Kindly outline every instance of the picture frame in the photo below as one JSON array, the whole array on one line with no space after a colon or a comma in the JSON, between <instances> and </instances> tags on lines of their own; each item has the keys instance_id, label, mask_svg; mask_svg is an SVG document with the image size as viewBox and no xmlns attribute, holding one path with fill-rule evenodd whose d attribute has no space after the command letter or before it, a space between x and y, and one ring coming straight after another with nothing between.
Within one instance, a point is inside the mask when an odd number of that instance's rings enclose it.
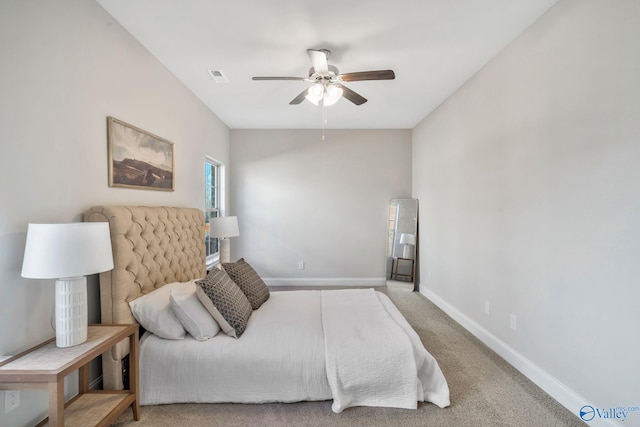
<instances>
[{"instance_id":1,"label":"picture frame","mask_svg":"<svg viewBox=\"0 0 640 427\"><path fill-rule=\"evenodd\" d=\"M107 117L108 137L108 154L109 186L164 191L174 191L175 187L174 170L174 146L172 142L127 123L112 117Z\"/></svg>"}]
</instances>

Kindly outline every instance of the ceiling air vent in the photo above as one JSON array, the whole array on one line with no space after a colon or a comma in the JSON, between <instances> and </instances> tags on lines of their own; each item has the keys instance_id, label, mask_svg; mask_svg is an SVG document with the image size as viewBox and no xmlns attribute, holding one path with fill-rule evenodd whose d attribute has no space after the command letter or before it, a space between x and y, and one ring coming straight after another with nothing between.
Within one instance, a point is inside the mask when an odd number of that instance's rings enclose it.
<instances>
[{"instance_id":1,"label":"ceiling air vent","mask_svg":"<svg viewBox=\"0 0 640 427\"><path fill-rule=\"evenodd\" d=\"M229 81L222 71L218 70L208 70L208 72L213 78L216 83L228 83Z\"/></svg>"}]
</instances>

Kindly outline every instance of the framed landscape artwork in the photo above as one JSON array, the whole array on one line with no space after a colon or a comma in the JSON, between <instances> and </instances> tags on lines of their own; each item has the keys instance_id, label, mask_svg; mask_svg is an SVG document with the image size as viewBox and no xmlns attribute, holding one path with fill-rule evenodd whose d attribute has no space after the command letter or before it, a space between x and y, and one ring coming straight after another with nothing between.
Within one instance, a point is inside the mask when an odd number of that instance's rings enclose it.
<instances>
[{"instance_id":1,"label":"framed landscape artwork","mask_svg":"<svg viewBox=\"0 0 640 427\"><path fill-rule=\"evenodd\" d=\"M109 172L109 186L168 191L174 191L174 144L169 141L112 117L108 117L108 150Z\"/></svg>"}]
</instances>

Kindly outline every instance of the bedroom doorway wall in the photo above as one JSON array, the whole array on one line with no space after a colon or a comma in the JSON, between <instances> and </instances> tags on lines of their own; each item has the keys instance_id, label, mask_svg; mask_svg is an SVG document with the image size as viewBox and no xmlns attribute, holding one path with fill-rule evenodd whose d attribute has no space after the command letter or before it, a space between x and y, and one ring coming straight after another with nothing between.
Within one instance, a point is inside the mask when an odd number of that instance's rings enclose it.
<instances>
[{"instance_id":1,"label":"bedroom doorway wall","mask_svg":"<svg viewBox=\"0 0 640 427\"><path fill-rule=\"evenodd\" d=\"M387 242L387 268L386 277L388 281L399 282L415 285L416 274L418 234L418 199L392 199L389 204L389 215L387 231L388 235Z\"/></svg>"}]
</instances>

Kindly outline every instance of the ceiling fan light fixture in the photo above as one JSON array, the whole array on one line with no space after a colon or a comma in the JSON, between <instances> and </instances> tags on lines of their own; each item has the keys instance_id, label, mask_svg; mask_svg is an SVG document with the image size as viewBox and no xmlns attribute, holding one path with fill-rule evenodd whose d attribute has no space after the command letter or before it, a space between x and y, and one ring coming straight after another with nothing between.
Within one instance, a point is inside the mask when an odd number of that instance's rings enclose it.
<instances>
[{"instance_id":1,"label":"ceiling fan light fixture","mask_svg":"<svg viewBox=\"0 0 640 427\"><path fill-rule=\"evenodd\" d=\"M324 88L322 84L318 83L316 83L309 88L305 97L308 100L312 103L317 106L319 102L323 99L324 93Z\"/></svg>"},{"instance_id":2,"label":"ceiling fan light fixture","mask_svg":"<svg viewBox=\"0 0 640 427\"><path fill-rule=\"evenodd\" d=\"M335 104L343 95L343 91L341 87L335 85L331 85L326 88L323 101L323 106L330 106Z\"/></svg>"}]
</instances>

